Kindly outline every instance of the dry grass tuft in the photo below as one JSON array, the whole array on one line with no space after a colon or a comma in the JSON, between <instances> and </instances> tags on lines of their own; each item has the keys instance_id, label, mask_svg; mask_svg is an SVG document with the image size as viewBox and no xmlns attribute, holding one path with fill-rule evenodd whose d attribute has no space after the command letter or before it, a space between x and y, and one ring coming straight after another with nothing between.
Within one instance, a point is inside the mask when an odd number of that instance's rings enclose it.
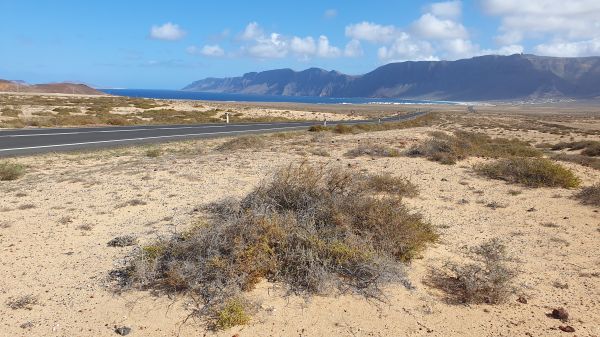
<instances>
[{"instance_id":1,"label":"dry grass tuft","mask_svg":"<svg viewBox=\"0 0 600 337\"><path fill-rule=\"evenodd\" d=\"M346 153L346 157L355 158L361 156L384 157L397 157L401 154L397 149L378 144L368 143L370 144L362 144Z\"/></svg>"},{"instance_id":2,"label":"dry grass tuft","mask_svg":"<svg viewBox=\"0 0 600 337\"><path fill-rule=\"evenodd\" d=\"M404 177L395 177L389 174L379 174L377 175L373 175L368 177L366 181L366 186L372 190L376 192L381 192L393 194L403 197L414 197L418 195L418 190L417 186Z\"/></svg>"},{"instance_id":3,"label":"dry grass tuft","mask_svg":"<svg viewBox=\"0 0 600 337\"><path fill-rule=\"evenodd\" d=\"M597 183L591 186L584 187L580 192L576 194L576 198L580 200L581 203L585 205L600 206L600 183Z\"/></svg>"},{"instance_id":4,"label":"dry grass tuft","mask_svg":"<svg viewBox=\"0 0 600 337\"><path fill-rule=\"evenodd\" d=\"M216 150L221 151L231 151L249 149L257 149L264 148L267 144L263 137L255 135L249 135L247 136L242 136L234 138L216 147Z\"/></svg>"},{"instance_id":5,"label":"dry grass tuft","mask_svg":"<svg viewBox=\"0 0 600 337\"><path fill-rule=\"evenodd\" d=\"M389 178L379 180L360 175L356 172L310 165L305 162L298 165L290 165L280 170L241 200L226 200L206 207L210 216L208 224L198 225L186 232L142 248L130 265L128 275L129 284L168 291L184 291L192 294L201 301L197 313L200 317L214 317L214 312L222 309L231 300L239 297L242 292L250 290L262 279L283 283L293 292L307 294L326 294L338 289L351 289L368 296L380 296L380 284L395 281L404 282L401 262L413 259L430 243L438 239L432 226L423 220L420 214L411 212L402 202L399 195L413 193L406 182ZM389 193L385 195L374 196L366 184ZM396 186L388 186L391 180Z\"/></svg>"},{"instance_id":6,"label":"dry grass tuft","mask_svg":"<svg viewBox=\"0 0 600 337\"><path fill-rule=\"evenodd\" d=\"M471 156L495 158L514 157L540 157L542 153L525 142L516 139L492 138L484 134L459 131L451 135L441 132L433 132L430 138L422 143L413 147L406 152L410 156L415 156L424 157L430 160L446 164L455 164L457 161L465 159Z\"/></svg>"},{"instance_id":7,"label":"dry grass tuft","mask_svg":"<svg viewBox=\"0 0 600 337\"><path fill-rule=\"evenodd\" d=\"M14 310L23 309L31 310L33 306L38 304L39 302L36 296L28 294L29 295L25 295L13 298L9 298L6 304L8 307Z\"/></svg>"},{"instance_id":8,"label":"dry grass tuft","mask_svg":"<svg viewBox=\"0 0 600 337\"><path fill-rule=\"evenodd\" d=\"M571 170L549 160L542 158L506 158L494 162L475 166L476 171L483 175L493 179L504 180L508 182L522 184L531 187L554 187L573 188L579 186L580 180Z\"/></svg>"},{"instance_id":9,"label":"dry grass tuft","mask_svg":"<svg viewBox=\"0 0 600 337\"><path fill-rule=\"evenodd\" d=\"M442 270L432 270L427 281L431 285L444 291L449 301L453 303L466 303L477 304L481 303L494 304L505 302L514 289L513 282L517 272L506 264L512 260L508 253L505 245L497 239L493 239L469 250L467 255L473 262L465 264L447 263Z\"/></svg>"},{"instance_id":10,"label":"dry grass tuft","mask_svg":"<svg viewBox=\"0 0 600 337\"><path fill-rule=\"evenodd\" d=\"M554 151L567 149L570 151L582 150L581 154L589 157L600 156L600 141L577 141L573 142L565 142L557 143L549 148Z\"/></svg>"},{"instance_id":11,"label":"dry grass tuft","mask_svg":"<svg viewBox=\"0 0 600 337\"><path fill-rule=\"evenodd\" d=\"M552 159L562 161L575 163L583 166L592 168L600 171L600 158L596 158L578 154L559 153L551 156Z\"/></svg>"},{"instance_id":12,"label":"dry grass tuft","mask_svg":"<svg viewBox=\"0 0 600 337\"><path fill-rule=\"evenodd\" d=\"M25 174L25 166L19 164L7 162L0 162L0 181L8 181L17 180Z\"/></svg>"},{"instance_id":13,"label":"dry grass tuft","mask_svg":"<svg viewBox=\"0 0 600 337\"><path fill-rule=\"evenodd\" d=\"M152 158L156 158L162 155L162 150L158 148L154 148L152 149L148 149L145 153L146 156Z\"/></svg>"}]
</instances>

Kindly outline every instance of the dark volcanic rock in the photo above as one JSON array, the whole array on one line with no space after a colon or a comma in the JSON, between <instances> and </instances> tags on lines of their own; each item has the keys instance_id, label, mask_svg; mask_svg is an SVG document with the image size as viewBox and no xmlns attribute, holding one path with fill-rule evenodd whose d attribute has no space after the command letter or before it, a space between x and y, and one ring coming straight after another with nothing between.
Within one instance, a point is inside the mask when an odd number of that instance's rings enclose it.
<instances>
[{"instance_id":1,"label":"dark volcanic rock","mask_svg":"<svg viewBox=\"0 0 600 337\"><path fill-rule=\"evenodd\" d=\"M569 317L569 315L565 308L559 308L557 309L553 309L552 314L551 312L551 317L557 319L563 320L567 320Z\"/></svg>"}]
</instances>

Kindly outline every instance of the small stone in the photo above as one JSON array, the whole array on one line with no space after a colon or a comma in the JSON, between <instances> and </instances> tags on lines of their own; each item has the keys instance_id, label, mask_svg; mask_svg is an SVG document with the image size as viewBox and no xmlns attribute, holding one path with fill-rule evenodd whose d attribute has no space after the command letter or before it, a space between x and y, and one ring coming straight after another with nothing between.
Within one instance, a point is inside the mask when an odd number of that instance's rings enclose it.
<instances>
[{"instance_id":1,"label":"small stone","mask_svg":"<svg viewBox=\"0 0 600 337\"><path fill-rule=\"evenodd\" d=\"M34 326L32 322L28 321L20 325L20 328L24 329L28 329L33 327Z\"/></svg>"},{"instance_id":2,"label":"small stone","mask_svg":"<svg viewBox=\"0 0 600 337\"><path fill-rule=\"evenodd\" d=\"M561 331L570 333L575 332L575 329L571 326L559 326L559 328Z\"/></svg>"},{"instance_id":3,"label":"small stone","mask_svg":"<svg viewBox=\"0 0 600 337\"><path fill-rule=\"evenodd\" d=\"M528 208L527 212L533 212L538 210L533 207L529 209Z\"/></svg>"},{"instance_id":4,"label":"small stone","mask_svg":"<svg viewBox=\"0 0 600 337\"><path fill-rule=\"evenodd\" d=\"M552 314L551 312L551 317L557 319L563 320L567 320L569 317L569 315L565 308L559 308L557 309L553 309Z\"/></svg>"},{"instance_id":5,"label":"small stone","mask_svg":"<svg viewBox=\"0 0 600 337\"><path fill-rule=\"evenodd\" d=\"M127 335L131 332L131 328L124 326L122 327L116 327L115 329L115 333L117 333L119 335L123 336Z\"/></svg>"},{"instance_id":6,"label":"small stone","mask_svg":"<svg viewBox=\"0 0 600 337\"><path fill-rule=\"evenodd\" d=\"M528 302L528 301L525 297L521 296L519 296L517 300L517 302L524 304L527 304Z\"/></svg>"}]
</instances>

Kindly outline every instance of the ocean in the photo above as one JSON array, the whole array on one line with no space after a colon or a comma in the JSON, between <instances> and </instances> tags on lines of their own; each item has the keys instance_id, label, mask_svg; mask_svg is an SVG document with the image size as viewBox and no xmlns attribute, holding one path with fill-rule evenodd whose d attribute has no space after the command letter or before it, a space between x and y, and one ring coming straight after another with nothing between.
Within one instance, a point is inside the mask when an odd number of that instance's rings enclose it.
<instances>
[{"instance_id":1,"label":"ocean","mask_svg":"<svg viewBox=\"0 0 600 337\"><path fill-rule=\"evenodd\" d=\"M462 104L458 102L436 101L378 98L344 98L322 97L290 96L255 95L245 94L222 93L206 92L194 92L174 90L132 89L101 89L101 91L111 95L135 97L163 99L174 99L197 100L211 101L234 102L275 102L298 103L323 104L429 104Z\"/></svg>"}]
</instances>

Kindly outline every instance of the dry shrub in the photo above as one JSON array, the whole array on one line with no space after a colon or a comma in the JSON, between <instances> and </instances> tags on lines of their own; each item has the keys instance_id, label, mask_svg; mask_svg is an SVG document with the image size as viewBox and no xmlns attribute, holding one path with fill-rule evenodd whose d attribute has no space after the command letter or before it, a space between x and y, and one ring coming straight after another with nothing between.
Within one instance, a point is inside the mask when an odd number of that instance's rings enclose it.
<instances>
[{"instance_id":1,"label":"dry shrub","mask_svg":"<svg viewBox=\"0 0 600 337\"><path fill-rule=\"evenodd\" d=\"M13 117L17 118L23 112L19 109L6 107L0 110L0 115L8 117Z\"/></svg>"},{"instance_id":2,"label":"dry shrub","mask_svg":"<svg viewBox=\"0 0 600 337\"><path fill-rule=\"evenodd\" d=\"M581 154L589 157L600 156L600 141L577 141L573 142L561 142L554 145L549 148L554 151L567 149L571 151L582 150Z\"/></svg>"},{"instance_id":3,"label":"dry shrub","mask_svg":"<svg viewBox=\"0 0 600 337\"><path fill-rule=\"evenodd\" d=\"M303 163L283 168L241 200L226 200L206 207L210 215L208 224L198 225L186 232L141 248L129 267L128 282L138 286L169 291L186 291L199 300L198 315L218 321L224 305L252 288L262 279L284 283L292 292L306 294L326 294L338 289L353 290L369 296L378 296L380 284L393 281L404 281L401 261L408 261L418 256L428 243L435 241L437 237L431 225L423 220L420 214L410 212L398 195L390 194L375 196L365 186L369 179L354 172Z\"/></svg>"},{"instance_id":4,"label":"dry shrub","mask_svg":"<svg viewBox=\"0 0 600 337\"><path fill-rule=\"evenodd\" d=\"M247 324L251 318L248 314L248 306L247 302L240 298L232 298L227 301L220 310L217 311L216 316L216 320L214 324L214 328L222 330L231 328L235 326Z\"/></svg>"},{"instance_id":5,"label":"dry shrub","mask_svg":"<svg viewBox=\"0 0 600 337\"><path fill-rule=\"evenodd\" d=\"M494 162L475 166L476 171L485 176L495 179L504 180L511 183L517 183L532 187L556 187L571 188L576 187L580 184L580 180L571 170L549 160L544 158L506 158Z\"/></svg>"},{"instance_id":6,"label":"dry shrub","mask_svg":"<svg viewBox=\"0 0 600 337\"><path fill-rule=\"evenodd\" d=\"M534 148L528 143L516 139L496 138L492 138L484 134L459 131L451 135L441 132L435 132L431 133L431 137L422 143L415 146L408 150L407 154L411 156L416 156L425 157L433 161L439 162L443 164L454 164L458 161L472 156L483 157L498 158L518 156L519 157L539 157L543 154L538 150Z\"/></svg>"},{"instance_id":7,"label":"dry shrub","mask_svg":"<svg viewBox=\"0 0 600 337\"><path fill-rule=\"evenodd\" d=\"M581 203L585 205L600 206L600 183L597 183L591 186L584 187L580 192L576 194L576 198L580 200Z\"/></svg>"},{"instance_id":8,"label":"dry shrub","mask_svg":"<svg viewBox=\"0 0 600 337\"><path fill-rule=\"evenodd\" d=\"M25 174L25 166L16 163L4 162L0 162L0 181L6 181L17 180Z\"/></svg>"},{"instance_id":9,"label":"dry shrub","mask_svg":"<svg viewBox=\"0 0 600 337\"><path fill-rule=\"evenodd\" d=\"M508 253L505 245L499 239L493 239L468 250L466 256L473 261L465 264L447 263L441 270L431 270L427 283L444 291L449 301L453 303L465 303L478 304L482 303L493 304L503 303L514 290L513 281L517 273L507 264L512 260Z\"/></svg>"},{"instance_id":10,"label":"dry shrub","mask_svg":"<svg viewBox=\"0 0 600 337\"><path fill-rule=\"evenodd\" d=\"M366 181L367 186L374 191L378 192L382 192L394 194L401 196L410 197L414 197L418 195L418 190L417 186L404 177L395 177L391 175L386 173L387 174L381 174L370 176Z\"/></svg>"},{"instance_id":11,"label":"dry shrub","mask_svg":"<svg viewBox=\"0 0 600 337\"><path fill-rule=\"evenodd\" d=\"M595 158L578 154L559 153L552 156L551 158L556 160L575 163L583 166L592 168L600 171L600 158Z\"/></svg>"},{"instance_id":12,"label":"dry shrub","mask_svg":"<svg viewBox=\"0 0 600 337\"><path fill-rule=\"evenodd\" d=\"M31 310L33 306L39 303L38 299L36 296L28 294L29 295L25 295L13 298L9 298L6 304L8 307L14 310L20 309L24 309Z\"/></svg>"},{"instance_id":13,"label":"dry shrub","mask_svg":"<svg viewBox=\"0 0 600 337\"><path fill-rule=\"evenodd\" d=\"M308 131L311 132L320 132L327 131L331 130L326 126L322 125L314 125L310 127L309 127Z\"/></svg>"},{"instance_id":14,"label":"dry shrub","mask_svg":"<svg viewBox=\"0 0 600 337\"><path fill-rule=\"evenodd\" d=\"M158 148L154 148L152 149L148 149L145 153L146 156L151 158L155 158L161 156L162 154L162 150Z\"/></svg>"},{"instance_id":15,"label":"dry shrub","mask_svg":"<svg viewBox=\"0 0 600 337\"><path fill-rule=\"evenodd\" d=\"M379 144L369 143L367 144L362 144L354 149L348 151L345 155L351 158L355 158L361 156L384 157L396 157L400 155L400 153L397 149L386 146Z\"/></svg>"},{"instance_id":16,"label":"dry shrub","mask_svg":"<svg viewBox=\"0 0 600 337\"><path fill-rule=\"evenodd\" d=\"M247 149L258 149L263 148L268 144L262 137L254 135L249 135L247 136L242 136L234 138L216 147L216 150L221 151L231 151Z\"/></svg>"}]
</instances>

